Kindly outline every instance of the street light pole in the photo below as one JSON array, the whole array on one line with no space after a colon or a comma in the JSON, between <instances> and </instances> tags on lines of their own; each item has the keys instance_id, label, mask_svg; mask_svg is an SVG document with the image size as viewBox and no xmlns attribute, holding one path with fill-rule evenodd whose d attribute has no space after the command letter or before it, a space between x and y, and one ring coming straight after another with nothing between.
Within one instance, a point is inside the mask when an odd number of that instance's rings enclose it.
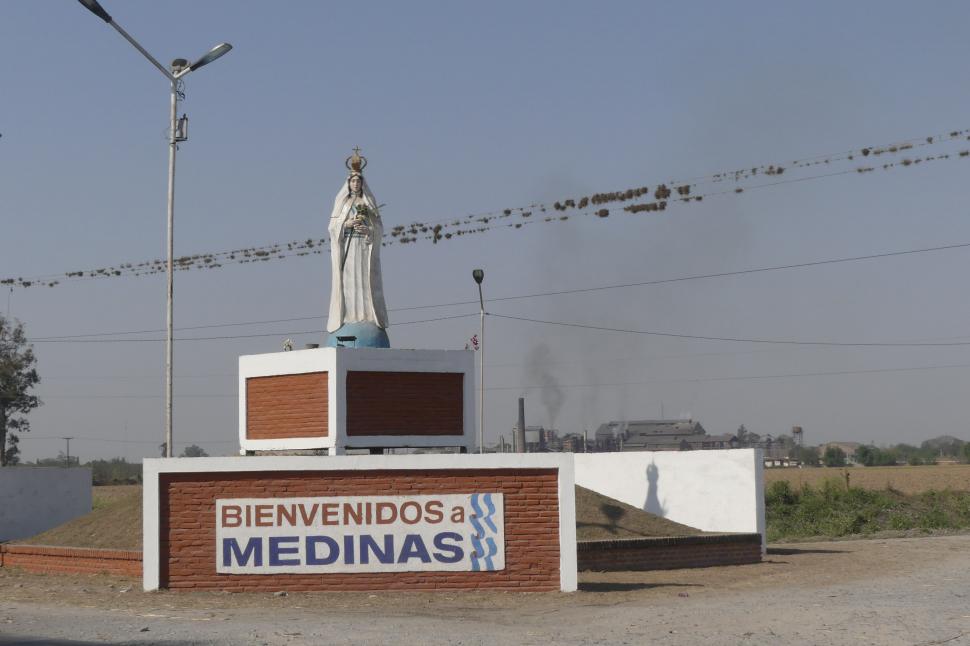
<instances>
[{"instance_id":1,"label":"street light pole","mask_svg":"<svg viewBox=\"0 0 970 646\"><path fill-rule=\"evenodd\" d=\"M174 281L173 263L174 253L174 210L175 188L175 171L177 144L178 79L173 77L171 81L168 182L167 211L167 277L166 322L165 395L166 401L165 420L166 457L173 457L173 329L174 317L173 313Z\"/></svg>"},{"instance_id":2,"label":"street light pole","mask_svg":"<svg viewBox=\"0 0 970 646\"><path fill-rule=\"evenodd\" d=\"M484 376L485 356L484 352L485 344L485 312L482 288L482 284L484 277L484 271L476 268L473 272L473 277L478 286L480 301L480 412L479 435L479 443L480 453L484 453L484 430L485 408L485 391Z\"/></svg>"},{"instance_id":3,"label":"street light pole","mask_svg":"<svg viewBox=\"0 0 970 646\"><path fill-rule=\"evenodd\" d=\"M179 96L179 81L181 77L217 59L232 49L232 45L222 42L190 65L186 59L175 59L170 70L163 66L120 26L112 18L103 8L97 0L78 0L82 5L117 31L169 80L171 88L169 124L169 154L168 177L167 218L167 291L166 302L165 415L165 435L166 457L173 457L173 357L174 233L175 163L178 142L186 140L186 133L180 130L177 114Z\"/></svg>"}]
</instances>

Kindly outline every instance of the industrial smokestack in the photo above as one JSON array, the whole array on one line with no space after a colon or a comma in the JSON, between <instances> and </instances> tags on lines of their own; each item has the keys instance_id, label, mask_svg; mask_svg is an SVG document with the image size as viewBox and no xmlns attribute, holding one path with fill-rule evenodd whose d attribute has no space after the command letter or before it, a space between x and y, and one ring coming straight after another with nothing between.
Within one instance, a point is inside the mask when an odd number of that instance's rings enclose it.
<instances>
[{"instance_id":1,"label":"industrial smokestack","mask_svg":"<svg viewBox=\"0 0 970 646\"><path fill-rule=\"evenodd\" d=\"M515 430L515 447L517 453L526 453L525 430L525 407L524 398L520 397L518 400L518 421Z\"/></svg>"}]
</instances>

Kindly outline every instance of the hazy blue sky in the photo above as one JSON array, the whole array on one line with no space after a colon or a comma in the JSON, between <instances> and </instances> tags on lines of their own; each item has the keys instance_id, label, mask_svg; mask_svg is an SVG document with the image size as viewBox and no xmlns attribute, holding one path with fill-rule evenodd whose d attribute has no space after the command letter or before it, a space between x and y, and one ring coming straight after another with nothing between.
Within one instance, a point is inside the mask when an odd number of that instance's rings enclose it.
<instances>
[{"instance_id":1,"label":"hazy blue sky","mask_svg":"<svg viewBox=\"0 0 970 646\"><path fill-rule=\"evenodd\" d=\"M104 0L107 11L161 61L196 57L223 39L236 46L229 55L185 79L191 136L178 155L176 252L186 254L324 236L334 194L345 177L344 159L357 144L369 158L368 180L384 209L385 227L554 200L844 151L969 128L970 78L967 3L657 3L495 2L485 3L161 2ZM526 393L528 421L575 432L617 418L693 415L712 433L733 432L742 422L753 432L777 434L801 424L809 441L915 442L944 433L970 438L967 416L970 367L767 379L749 377L970 364L970 347L793 347L668 339L489 319L487 436L493 442L515 422L515 398ZM970 241L967 201L970 163L953 143L913 154L951 153L954 158L896 170L844 175L719 196L654 214L594 216L383 250L388 308L476 299L471 269L484 267L486 298L605 285ZM0 22L0 134L0 278L52 274L164 257L167 83L132 47L73 0L6 0ZM859 342L969 338L966 249L874 261L490 304L496 313L614 327L714 336ZM176 327L316 316L319 320L180 332L179 337L279 333L268 337L178 343L176 354L176 450L197 442L215 455L236 450L236 361L239 354L277 351L287 335L300 344L322 340L330 280L326 255L176 275ZM67 434L80 457L155 455L163 433L163 343L37 343L43 405L21 445L26 459L57 454ZM164 275L81 282L0 293L1 308L25 322L32 337L164 328ZM392 312L392 346L460 348L477 329L477 317L406 326L394 323L477 311L475 306ZM560 409L537 388L546 378L560 382Z\"/></svg>"}]
</instances>

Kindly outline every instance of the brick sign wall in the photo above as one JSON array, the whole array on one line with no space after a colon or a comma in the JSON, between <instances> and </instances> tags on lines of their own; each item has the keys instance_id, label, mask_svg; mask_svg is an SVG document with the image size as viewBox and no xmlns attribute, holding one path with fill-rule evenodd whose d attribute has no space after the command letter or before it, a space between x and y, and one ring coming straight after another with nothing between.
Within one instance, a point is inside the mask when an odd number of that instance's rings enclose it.
<instances>
[{"instance_id":1,"label":"brick sign wall","mask_svg":"<svg viewBox=\"0 0 970 646\"><path fill-rule=\"evenodd\" d=\"M561 590L560 473L556 468L464 469L413 469L158 473L158 587L233 590L292 590L487 589L529 591ZM444 571L289 573L218 573L217 500L242 501L253 499L331 500L344 498L412 496L423 502L422 496L466 495L478 492L497 494L503 511L504 568L493 571ZM434 456L451 460L471 456Z\"/></svg>"}]
</instances>

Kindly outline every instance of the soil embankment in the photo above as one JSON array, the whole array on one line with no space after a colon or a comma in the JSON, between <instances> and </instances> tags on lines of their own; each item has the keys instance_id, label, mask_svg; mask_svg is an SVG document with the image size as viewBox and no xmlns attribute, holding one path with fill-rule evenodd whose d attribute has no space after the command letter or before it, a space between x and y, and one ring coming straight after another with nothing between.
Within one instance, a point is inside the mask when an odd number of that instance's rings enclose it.
<instances>
[{"instance_id":1,"label":"soil embankment","mask_svg":"<svg viewBox=\"0 0 970 646\"><path fill-rule=\"evenodd\" d=\"M94 488L94 508L91 513L18 543L27 544L127 550L142 549L142 486L102 486ZM576 511L577 537L579 541L656 537L691 536L706 533L693 528L667 520L582 487L576 487Z\"/></svg>"}]
</instances>

